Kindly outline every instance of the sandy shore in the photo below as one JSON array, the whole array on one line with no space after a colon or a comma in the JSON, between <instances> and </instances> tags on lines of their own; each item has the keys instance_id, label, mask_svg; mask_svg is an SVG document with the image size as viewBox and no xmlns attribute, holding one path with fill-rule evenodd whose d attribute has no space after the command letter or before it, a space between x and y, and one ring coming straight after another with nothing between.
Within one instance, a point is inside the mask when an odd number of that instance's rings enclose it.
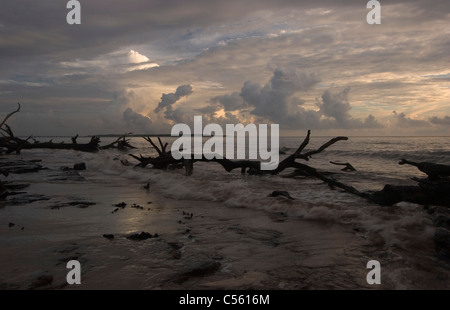
<instances>
[{"instance_id":1,"label":"sandy shore","mask_svg":"<svg viewBox=\"0 0 450 310\"><path fill-rule=\"evenodd\" d=\"M97 224L87 213L87 223L44 223L20 222L26 227L23 231L8 227L2 220L1 231L3 238L11 238L10 242L2 245L1 279L3 288L28 289L35 278L44 274L53 275L53 284L44 288L87 289L271 289L358 288L369 287L365 282L366 271L360 250L368 247L367 242L347 229L326 224L287 219L282 216L254 210L227 208L209 203L183 202L184 206L155 201L151 206L151 210L122 209L115 214L105 213L104 217L109 219ZM67 273L66 264L71 259L78 259L82 266L82 286L66 286L65 277ZM159 236L141 241L126 239L130 234L142 231ZM114 234L114 240L104 239L103 234ZM184 213L194 214L190 220ZM67 210L52 210L52 212L64 212ZM80 213L88 210L72 210ZM106 225L108 220L114 223ZM342 266L337 271L336 265Z\"/></svg>"},{"instance_id":2,"label":"sandy shore","mask_svg":"<svg viewBox=\"0 0 450 310\"><path fill-rule=\"evenodd\" d=\"M326 221L306 220L279 212L270 212L259 209L226 206L219 202L179 200L168 199L144 188L145 184L130 181L120 186L105 182L88 183L68 180L64 182L36 182L26 189L28 195L46 195L49 199L25 204L5 205L0 209L0 289L130 289L170 290L251 289L288 290L311 289L390 289L405 288L448 289L448 271L432 259L411 266L401 252L394 252L385 247L384 239L375 234L366 234L351 226ZM382 285L372 286L366 283L367 261L378 259L382 265ZM81 285L67 285L66 278L68 271L65 264L74 258L81 263ZM154 237L144 240L130 240L127 236L147 231ZM419 250L432 253L434 244ZM277 197L280 203L290 203L285 197ZM125 208L113 206L122 202L127 203ZM114 235L113 239L104 238L105 233Z\"/></svg>"}]
</instances>

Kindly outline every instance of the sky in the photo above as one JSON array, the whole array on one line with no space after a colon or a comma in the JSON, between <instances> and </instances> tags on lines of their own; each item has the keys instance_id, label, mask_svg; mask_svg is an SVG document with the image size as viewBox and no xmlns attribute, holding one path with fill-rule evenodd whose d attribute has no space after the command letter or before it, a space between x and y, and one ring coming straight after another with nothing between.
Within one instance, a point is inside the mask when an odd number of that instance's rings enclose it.
<instances>
[{"instance_id":1,"label":"sky","mask_svg":"<svg viewBox=\"0 0 450 310\"><path fill-rule=\"evenodd\" d=\"M150 134L169 133L175 124L184 123L192 126L194 115L203 115L203 123L234 124L279 124L282 135L303 135L310 128L313 135L450 135L450 6L448 0L401 0L381 1L381 24L368 25L366 18L369 11L366 1L240 0L81 0L81 24L69 25L65 19L69 11L66 0L2 0L0 4L0 118L15 110L19 101L22 109L8 121L16 135L85 135L123 133Z\"/></svg>"}]
</instances>

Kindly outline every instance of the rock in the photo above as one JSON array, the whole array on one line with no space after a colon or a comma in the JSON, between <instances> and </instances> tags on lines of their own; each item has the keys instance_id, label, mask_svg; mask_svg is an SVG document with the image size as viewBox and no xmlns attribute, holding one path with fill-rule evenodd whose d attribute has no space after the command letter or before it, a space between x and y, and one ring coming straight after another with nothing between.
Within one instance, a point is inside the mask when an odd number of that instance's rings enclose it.
<instances>
[{"instance_id":1,"label":"rock","mask_svg":"<svg viewBox=\"0 0 450 310\"><path fill-rule=\"evenodd\" d=\"M14 227L15 225L15 224L10 222L8 225L8 227Z\"/></svg>"},{"instance_id":2,"label":"rock","mask_svg":"<svg viewBox=\"0 0 450 310\"><path fill-rule=\"evenodd\" d=\"M112 234L103 234L103 237L110 240L114 239L114 235Z\"/></svg>"},{"instance_id":3,"label":"rock","mask_svg":"<svg viewBox=\"0 0 450 310\"><path fill-rule=\"evenodd\" d=\"M134 204L130 207L137 209L143 210L144 208L142 206L135 204Z\"/></svg>"},{"instance_id":4,"label":"rock","mask_svg":"<svg viewBox=\"0 0 450 310\"><path fill-rule=\"evenodd\" d=\"M127 239L138 241L147 240L145 239L153 238L153 237L150 233L146 232L142 232L139 234L133 234L127 237Z\"/></svg>"},{"instance_id":5,"label":"rock","mask_svg":"<svg viewBox=\"0 0 450 310\"><path fill-rule=\"evenodd\" d=\"M74 170L79 170L77 171L86 170L86 164L84 163L76 163L78 164L74 164L73 169Z\"/></svg>"},{"instance_id":6,"label":"rock","mask_svg":"<svg viewBox=\"0 0 450 310\"><path fill-rule=\"evenodd\" d=\"M119 203L115 205L116 207L125 208L127 204L124 202L120 202L122 203Z\"/></svg>"},{"instance_id":7,"label":"rock","mask_svg":"<svg viewBox=\"0 0 450 310\"><path fill-rule=\"evenodd\" d=\"M79 208L86 208L93 205L97 205L96 204L95 202L81 201L74 201L66 203L68 204L66 205L70 206L75 206Z\"/></svg>"},{"instance_id":8,"label":"rock","mask_svg":"<svg viewBox=\"0 0 450 310\"><path fill-rule=\"evenodd\" d=\"M283 196L291 200L294 200L287 191L274 191L268 196L270 197Z\"/></svg>"}]
</instances>

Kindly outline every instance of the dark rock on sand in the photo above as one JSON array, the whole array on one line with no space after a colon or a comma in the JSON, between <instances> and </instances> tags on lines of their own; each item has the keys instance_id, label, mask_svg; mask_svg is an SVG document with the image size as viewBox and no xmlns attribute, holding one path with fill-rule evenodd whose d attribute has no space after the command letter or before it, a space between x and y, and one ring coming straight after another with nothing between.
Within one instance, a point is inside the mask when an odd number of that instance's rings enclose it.
<instances>
[{"instance_id":1,"label":"dark rock on sand","mask_svg":"<svg viewBox=\"0 0 450 310\"><path fill-rule=\"evenodd\" d=\"M15 224L10 222L8 225L8 227L14 227L15 225Z\"/></svg>"},{"instance_id":2,"label":"dark rock on sand","mask_svg":"<svg viewBox=\"0 0 450 310\"><path fill-rule=\"evenodd\" d=\"M68 166L64 166L60 167L60 170L65 171L75 170L78 171L86 170L86 164L84 163L77 163L73 165L73 168L69 168Z\"/></svg>"},{"instance_id":3,"label":"dark rock on sand","mask_svg":"<svg viewBox=\"0 0 450 310\"><path fill-rule=\"evenodd\" d=\"M103 237L110 240L114 239L114 235L112 234L103 234Z\"/></svg>"},{"instance_id":4,"label":"dark rock on sand","mask_svg":"<svg viewBox=\"0 0 450 310\"><path fill-rule=\"evenodd\" d=\"M142 232L139 234L133 234L127 237L127 239L138 241L147 240L145 239L153 238L154 236L147 232Z\"/></svg>"},{"instance_id":5,"label":"dark rock on sand","mask_svg":"<svg viewBox=\"0 0 450 310\"><path fill-rule=\"evenodd\" d=\"M120 202L122 203L119 203L113 206L115 206L120 208L124 208L128 205L124 202Z\"/></svg>"},{"instance_id":6,"label":"dark rock on sand","mask_svg":"<svg viewBox=\"0 0 450 310\"><path fill-rule=\"evenodd\" d=\"M86 170L86 164L84 163L76 163L78 164L74 164L73 169L74 170L79 170L77 171Z\"/></svg>"},{"instance_id":7,"label":"dark rock on sand","mask_svg":"<svg viewBox=\"0 0 450 310\"><path fill-rule=\"evenodd\" d=\"M144 208L141 206L137 204L134 204L130 207L137 209L143 210Z\"/></svg>"},{"instance_id":8,"label":"dark rock on sand","mask_svg":"<svg viewBox=\"0 0 450 310\"><path fill-rule=\"evenodd\" d=\"M268 196L270 197L283 196L291 200L294 200L294 198L290 196L290 194L286 191L274 191Z\"/></svg>"},{"instance_id":9,"label":"dark rock on sand","mask_svg":"<svg viewBox=\"0 0 450 310\"><path fill-rule=\"evenodd\" d=\"M95 202L83 201L68 201L70 202L59 203L49 207L51 208L49 209L58 209L66 207L74 206L80 208L88 208L89 206L96 205L96 203Z\"/></svg>"},{"instance_id":10,"label":"dark rock on sand","mask_svg":"<svg viewBox=\"0 0 450 310\"><path fill-rule=\"evenodd\" d=\"M83 201L72 201L67 203L68 206L75 206L79 208L86 208L93 205L97 205L96 204L95 202Z\"/></svg>"},{"instance_id":11,"label":"dark rock on sand","mask_svg":"<svg viewBox=\"0 0 450 310\"><path fill-rule=\"evenodd\" d=\"M202 277L210 275L214 273L220 269L221 265L219 262L215 261L207 261L201 265L189 271L176 276L174 282L178 284L181 284L187 281L192 278L198 277Z\"/></svg>"}]
</instances>

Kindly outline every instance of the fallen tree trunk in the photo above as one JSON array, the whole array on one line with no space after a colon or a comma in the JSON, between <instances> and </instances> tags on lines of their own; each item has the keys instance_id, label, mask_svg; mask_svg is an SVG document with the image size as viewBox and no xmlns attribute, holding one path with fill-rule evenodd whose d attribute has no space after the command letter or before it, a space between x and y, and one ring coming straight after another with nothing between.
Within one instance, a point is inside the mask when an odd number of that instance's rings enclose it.
<instances>
[{"instance_id":1,"label":"fallen tree trunk","mask_svg":"<svg viewBox=\"0 0 450 310\"><path fill-rule=\"evenodd\" d=\"M398 163L401 165L408 164L416 167L421 171L427 174L429 177L421 179L417 178L411 178L419 184L416 186L405 186L387 185L380 191L371 193L371 199L379 204L388 205L392 205L396 203L404 201L424 205L437 205L450 207L450 166L440 164L425 162L417 163L403 159Z\"/></svg>"},{"instance_id":2,"label":"fallen tree trunk","mask_svg":"<svg viewBox=\"0 0 450 310\"><path fill-rule=\"evenodd\" d=\"M133 149L137 149L129 143L129 139L126 139L126 138L128 134L124 134L126 135L123 135L118 138L113 142L109 144L104 146L100 146L99 148L103 150L103 149L107 149L116 148L120 150Z\"/></svg>"},{"instance_id":3,"label":"fallen tree trunk","mask_svg":"<svg viewBox=\"0 0 450 310\"><path fill-rule=\"evenodd\" d=\"M144 167L150 164L156 169L166 169L170 165L187 166L184 164L188 163L189 167L186 171L186 175L191 175L193 172L193 163L200 161L201 162L218 162L228 173L236 169L241 169L241 173L256 174L277 174L288 168L296 167L296 159L302 159L307 161L314 155L320 153L330 146L339 141L349 139L346 137L336 137L330 140L317 149L302 154L302 152L308 144L310 140L310 131L309 129L307 135L296 151L278 164L277 168L273 170L261 170L261 162L256 160L231 160L213 153L208 159L203 153L202 158L198 159L192 157L177 160L172 156L170 151L165 151L168 145L166 142L164 145L159 137L158 138L160 146L159 147L152 141L150 137L145 137L145 140L149 142L155 149L158 153L158 157L145 157L140 154L140 157L130 154L128 155L141 162L136 166Z\"/></svg>"},{"instance_id":4,"label":"fallen tree trunk","mask_svg":"<svg viewBox=\"0 0 450 310\"><path fill-rule=\"evenodd\" d=\"M72 143L53 143L52 141L40 143L24 143L18 146L16 150L9 151L8 153L19 150L28 149L47 149L70 150L74 150L88 152L97 152L99 149L99 145L100 139L97 137L92 137L89 143L84 144Z\"/></svg>"},{"instance_id":5,"label":"fallen tree trunk","mask_svg":"<svg viewBox=\"0 0 450 310\"><path fill-rule=\"evenodd\" d=\"M446 178L450 177L450 166L446 165L432 163L426 162L422 162L418 163L406 160L407 159L400 159L402 160L398 163L401 165L408 164L416 167L421 171L428 175L429 180L437 180L442 178Z\"/></svg>"},{"instance_id":6,"label":"fallen tree trunk","mask_svg":"<svg viewBox=\"0 0 450 310\"><path fill-rule=\"evenodd\" d=\"M339 163L331 161L330 162L330 163L335 165L346 166L340 171L356 171L356 169L349 163Z\"/></svg>"}]
</instances>

